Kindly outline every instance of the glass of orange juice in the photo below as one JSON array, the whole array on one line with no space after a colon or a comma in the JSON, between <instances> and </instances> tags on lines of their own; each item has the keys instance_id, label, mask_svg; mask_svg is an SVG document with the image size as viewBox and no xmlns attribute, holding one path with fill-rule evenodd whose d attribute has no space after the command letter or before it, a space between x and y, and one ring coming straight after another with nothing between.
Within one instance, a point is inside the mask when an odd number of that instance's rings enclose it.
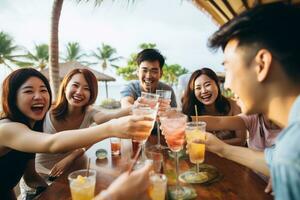
<instances>
[{"instance_id":1,"label":"glass of orange juice","mask_svg":"<svg viewBox=\"0 0 300 200\"><path fill-rule=\"evenodd\" d=\"M199 164L204 162L205 154L205 144L201 144L193 142L196 139L205 140L205 136L206 124L207 123L199 121L197 122L188 122L186 126L185 132L189 155L190 161L195 164L196 164L197 168L196 167L196 172L199 173Z\"/></svg>"},{"instance_id":2,"label":"glass of orange juice","mask_svg":"<svg viewBox=\"0 0 300 200\"><path fill-rule=\"evenodd\" d=\"M132 111L133 115L138 116L146 116L152 119L151 121L142 121L138 123L150 125L149 128L150 129L139 131L140 138L133 138L133 141L139 141L140 144L142 148L142 161L143 163L146 159L145 150L145 144L148 138L151 134L151 130L153 129L155 120L157 113L157 106L156 108L152 108L152 107L146 104L139 104L141 105L137 105L133 106Z\"/></svg>"},{"instance_id":3,"label":"glass of orange juice","mask_svg":"<svg viewBox=\"0 0 300 200\"><path fill-rule=\"evenodd\" d=\"M151 174L150 172L150 186L148 190L149 194L149 195L151 198L151 200L165 200L167 185L167 179L166 175L159 173L152 172Z\"/></svg>"},{"instance_id":4,"label":"glass of orange juice","mask_svg":"<svg viewBox=\"0 0 300 200\"><path fill-rule=\"evenodd\" d=\"M81 169L83 170L78 170L73 172L69 174L68 178L72 197L72 200L92 200L94 197L95 190L96 176L96 170L92 169L86 170L88 169Z\"/></svg>"}]
</instances>

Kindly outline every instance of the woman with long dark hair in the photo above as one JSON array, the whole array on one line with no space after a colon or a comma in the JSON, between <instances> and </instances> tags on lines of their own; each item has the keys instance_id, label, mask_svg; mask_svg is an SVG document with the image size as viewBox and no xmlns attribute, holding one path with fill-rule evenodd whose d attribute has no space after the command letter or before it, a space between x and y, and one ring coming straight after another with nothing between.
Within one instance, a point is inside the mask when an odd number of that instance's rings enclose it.
<instances>
[{"instance_id":1,"label":"woman with long dark hair","mask_svg":"<svg viewBox=\"0 0 300 200\"><path fill-rule=\"evenodd\" d=\"M200 115L226 116L229 116L238 114L242 111L240 109L234 101L225 97L221 94L221 90L219 84L219 80L215 72L208 68L201 68L203 69L196 70L191 76L186 89L183 96L182 101L182 110L184 114L188 115L190 120L192 119L192 116L196 116L195 105L197 108L197 114ZM246 135L244 131L219 131L214 133L221 139L230 144L241 145L245 145L245 137Z\"/></svg>"}]
</instances>

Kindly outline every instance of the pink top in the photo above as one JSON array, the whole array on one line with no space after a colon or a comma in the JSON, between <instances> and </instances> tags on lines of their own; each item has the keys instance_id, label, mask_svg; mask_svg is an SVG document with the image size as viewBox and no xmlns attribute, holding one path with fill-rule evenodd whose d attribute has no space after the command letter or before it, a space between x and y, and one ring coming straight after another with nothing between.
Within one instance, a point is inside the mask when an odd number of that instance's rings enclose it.
<instances>
[{"instance_id":1,"label":"pink top","mask_svg":"<svg viewBox=\"0 0 300 200\"><path fill-rule=\"evenodd\" d=\"M263 117L261 117L261 119L262 129L260 130L259 114L250 115L240 114L239 115L243 120L249 133L249 140L248 144L249 148L262 151L266 148L271 146L275 144L276 136L280 133L281 129L278 127L274 125L268 120L267 120Z\"/></svg>"}]
</instances>

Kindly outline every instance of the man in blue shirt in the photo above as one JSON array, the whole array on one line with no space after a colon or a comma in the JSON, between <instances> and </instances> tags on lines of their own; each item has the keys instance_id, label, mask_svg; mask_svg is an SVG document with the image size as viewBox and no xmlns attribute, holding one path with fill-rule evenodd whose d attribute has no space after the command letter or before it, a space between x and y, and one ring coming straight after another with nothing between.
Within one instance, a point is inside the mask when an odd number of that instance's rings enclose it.
<instances>
[{"instance_id":1,"label":"man in blue shirt","mask_svg":"<svg viewBox=\"0 0 300 200\"><path fill-rule=\"evenodd\" d=\"M163 68L165 61L164 57L160 53L157 49L143 49L137 56L136 61L138 65L138 69L137 71L139 80L135 80L130 82L124 86L121 90L121 106L126 107L131 106L134 102L136 100L141 96L141 92L155 93L157 89L158 90L172 90L171 98L171 102L170 103L171 107L177 107L175 94L172 88L168 85L164 83L159 81L162 76L163 72Z\"/></svg>"},{"instance_id":2,"label":"man in blue shirt","mask_svg":"<svg viewBox=\"0 0 300 200\"><path fill-rule=\"evenodd\" d=\"M273 147L261 152L241 147L233 146L226 144L208 132L206 141L198 141L206 144L207 150L234 161L267 175L271 175L275 199L285 200L296 199L300 199L300 82L300 8L284 3L270 3L272 4L261 5L243 13L221 27L217 32L213 34L209 41L209 47L216 48L222 47L224 54L224 65L226 74L225 87L229 87L242 101L241 110L246 114L263 113L271 120L280 126L284 129Z\"/></svg>"}]
</instances>

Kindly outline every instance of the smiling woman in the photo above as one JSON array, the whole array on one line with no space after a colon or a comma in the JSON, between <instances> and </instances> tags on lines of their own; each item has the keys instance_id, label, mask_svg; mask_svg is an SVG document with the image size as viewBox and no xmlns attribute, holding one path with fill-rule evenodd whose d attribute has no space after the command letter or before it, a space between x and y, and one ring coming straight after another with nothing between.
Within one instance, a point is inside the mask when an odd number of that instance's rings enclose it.
<instances>
[{"instance_id":1,"label":"smiling woman","mask_svg":"<svg viewBox=\"0 0 300 200\"><path fill-rule=\"evenodd\" d=\"M221 92L219 84L219 80L215 72L208 68L203 68L196 71L192 74L182 99L182 112L189 116L190 120L192 116L195 116L196 114L195 106L197 106L197 114L201 115L229 116L238 114L241 112L240 109L234 101L223 96ZM243 145L245 144L245 131L220 131L215 133L219 138L230 144Z\"/></svg>"}]
</instances>

